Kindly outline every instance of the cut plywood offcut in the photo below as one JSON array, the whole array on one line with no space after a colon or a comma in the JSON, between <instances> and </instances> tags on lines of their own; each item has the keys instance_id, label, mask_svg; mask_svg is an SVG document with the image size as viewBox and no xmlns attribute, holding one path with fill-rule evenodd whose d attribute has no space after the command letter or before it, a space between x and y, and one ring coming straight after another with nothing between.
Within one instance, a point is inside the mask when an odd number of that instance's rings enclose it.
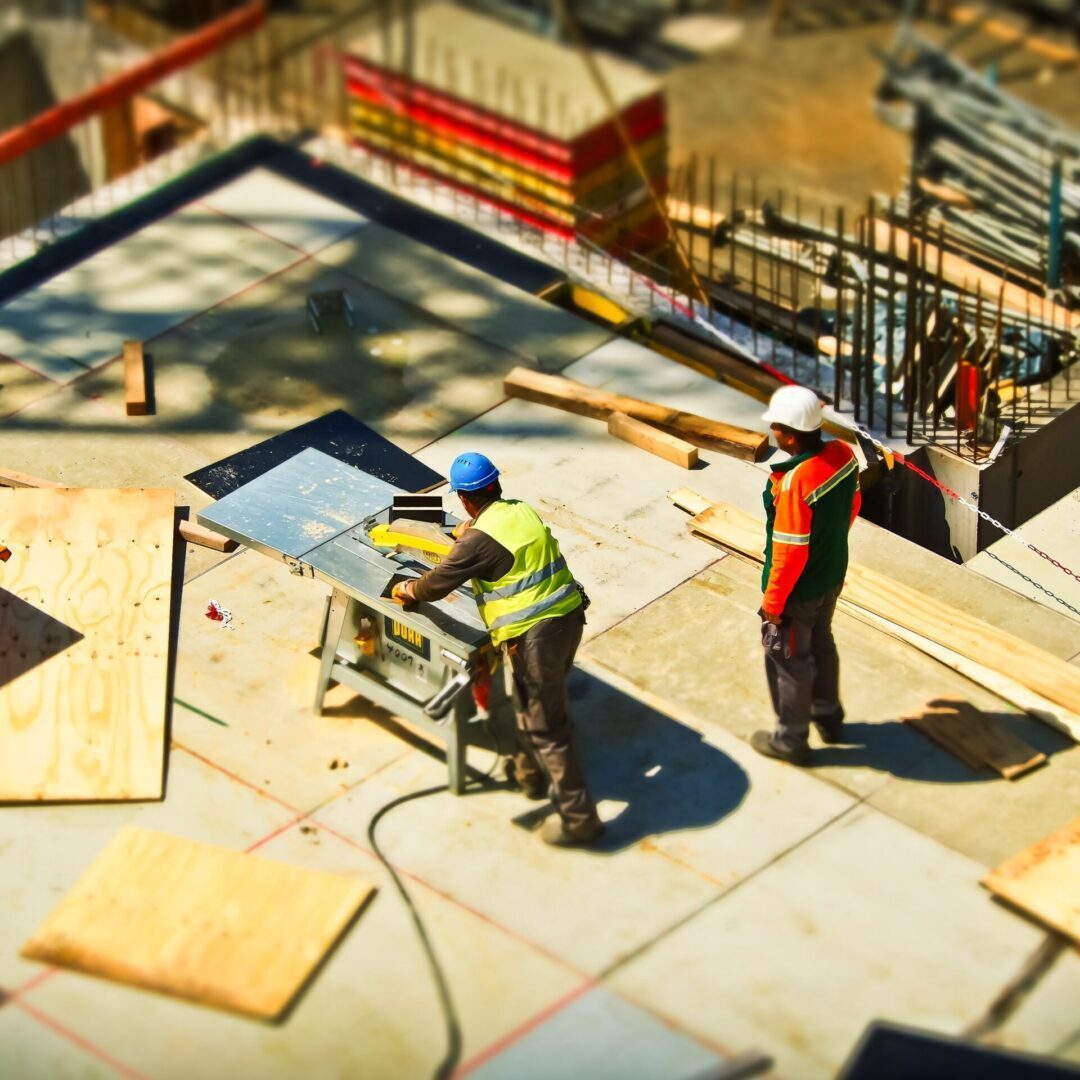
<instances>
[{"instance_id":1,"label":"cut plywood offcut","mask_svg":"<svg viewBox=\"0 0 1080 1080\"><path fill-rule=\"evenodd\" d=\"M1080 817L998 866L983 879L982 884L998 896L1080 944Z\"/></svg>"},{"instance_id":2,"label":"cut plywood offcut","mask_svg":"<svg viewBox=\"0 0 1080 1080\"><path fill-rule=\"evenodd\" d=\"M1051 710L1033 711L1033 715L1080 741L1080 671L1046 651L1003 630L870 569L851 562L840 603L842 610L871 617L884 629L936 657L942 649L965 660L963 674L981 683L980 670L990 673L985 685L998 694L1003 676L1051 704ZM765 523L730 505L711 504L688 522L691 531L757 560L764 561ZM677 506L699 508L702 498L683 488L668 495Z\"/></svg>"},{"instance_id":3,"label":"cut plywood offcut","mask_svg":"<svg viewBox=\"0 0 1080 1080\"><path fill-rule=\"evenodd\" d=\"M128 825L121 830L23 948L22 956L251 1016L273 1020L286 1009L374 892L373 886L355 878L293 866Z\"/></svg>"},{"instance_id":4,"label":"cut plywood offcut","mask_svg":"<svg viewBox=\"0 0 1080 1080\"><path fill-rule=\"evenodd\" d=\"M901 718L973 769L990 767L1007 779L1014 779L1046 762L1046 755L1036 750L1006 728L1000 720L984 713L963 699L948 699L933 700L920 714Z\"/></svg>"},{"instance_id":5,"label":"cut plywood offcut","mask_svg":"<svg viewBox=\"0 0 1080 1080\"><path fill-rule=\"evenodd\" d=\"M25 489L0 491L0 516L13 557L0 568L0 802L149 799L162 796L175 498L171 490Z\"/></svg>"}]
</instances>

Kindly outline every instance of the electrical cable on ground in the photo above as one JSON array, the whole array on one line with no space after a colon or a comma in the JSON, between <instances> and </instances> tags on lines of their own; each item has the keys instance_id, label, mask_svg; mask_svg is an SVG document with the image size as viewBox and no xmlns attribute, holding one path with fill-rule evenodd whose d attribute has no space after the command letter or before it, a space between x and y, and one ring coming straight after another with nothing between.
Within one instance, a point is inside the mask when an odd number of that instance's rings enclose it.
<instances>
[{"instance_id":1,"label":"electrical cable on ground","mask_svg":"<svg viewBox=\"0 0 1080 1080\"><path fill-rule=\"evenodd\" d=\"M462 1049L462 1036L460 1024L446 977L416 906L395 869L379 847L376 836L377 825L390 811L409 802L448 791L448 784L443 784L398 797L382 806L372 818L367 830L367 835L370 846L391 877L411 916L419 939L434 978L441 1008L445 1019L447 1043L446 1053L433 1074L435 1080L448 1080L459 1063Z\"/></svg>"}]
</instances>

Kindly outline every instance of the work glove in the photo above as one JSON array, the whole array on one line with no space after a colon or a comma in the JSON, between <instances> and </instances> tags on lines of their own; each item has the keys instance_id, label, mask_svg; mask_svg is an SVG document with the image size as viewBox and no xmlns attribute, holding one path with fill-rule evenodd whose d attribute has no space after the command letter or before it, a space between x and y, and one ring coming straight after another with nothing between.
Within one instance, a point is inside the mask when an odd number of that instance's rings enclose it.
<instances>
[{"instance_id":1,"label":"work glove","mask_svg":"<svg viewBox=\"0 0 1080 1080\"><path fill-rule=\"evenodd\" d=\"M392 589L391 598L396 602L400 603L404 611L413 611L417 609L418 604L412 595L410 582L403 581L396 584Z\"/></svg>"}]
</instances>

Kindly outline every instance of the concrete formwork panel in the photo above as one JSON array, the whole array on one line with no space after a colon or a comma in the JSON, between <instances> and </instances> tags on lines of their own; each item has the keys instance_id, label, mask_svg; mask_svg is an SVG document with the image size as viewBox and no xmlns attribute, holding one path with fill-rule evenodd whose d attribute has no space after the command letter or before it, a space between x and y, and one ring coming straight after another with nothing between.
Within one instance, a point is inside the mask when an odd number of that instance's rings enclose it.
<instances>
[{"instance_id":1,"label":"concrete formwork panel","mask_svg":"<svg viewBox=\"0 0 1080 1080\"><path fill-rule=\"evenodd\" d=\"M714 883L637 844L612 854L552 849L541 843L538 837L513 826L512 820L537 808L519 793L504 791L462 798L445 794L404 805L380 826L380 843L399 867L556 957L584 976L598 973L700 907L719 891ZM369 820L380 807L399 795L446 781L445 765L416 750L319 812L315 819L362 843Z\"/></svg>"},{"instance_id":2,"label":"concrete formwork panel","mask_svg":"<svg viewBox=\"0 0 1080 1080\"><path fill-rule=\"evenodd\" d=\"M368 219L353 210L259 167L201 199L203 204L275 239L309 254L314 253L354 232L368 223Z\"/></svg>"},{"instance_id":3,"label":"concrete formwork panel","mask_svg":"<svg viewBox=\"0 0 1080 1080\"><path fill-rule=\"evenodd\" d=\"M0 307L0 351L59 382L67 382L119 355L124 339L148 340L306 256L280 242L195 204L146 227Z\"/></svg>"},{"instance_id":4,"label":"concrete formwork panel","mask_svg":"<svg viewBox=\"0 0 1080 1080\"><path fill-rule=\"evenodd\" d=\"M694 1077L724 1065L726 1059L685 1034L675 1031L652 1015L599 986L582 995L544 1023L470 1073L477 1080L549 1080L554 1075L569 1077L588 1077L592 1080L654 1080L658 1077Z\"/></svg>"},{"instance_id":5,"label":"concrete formwork panel","mask_svg":"<svg viewBox=\"0 0 1080 1080\"><path fill-rule=\"evenodd\" d=\"M0 1010L0 1075L27 1078L49 1077L55 1080L115 1080L117 1069L113 1058L100 1056L87 1046L65 1036L55 1018L28 1002L24 1006L13 1003Z\"/></svg>"},{"instance_id":6,"label":"concrete formwork panel","mask_svg":"<svg viewBox=\"0 0 1080 1080\"><path fill-rule=\"evenodd\" d=\"M374 1080L431 1075L445 1051L445 1027L434 984L416 940L409 911L400 901L389 878L372 855L318 827L303 833L297 825L258 848L258 856L336 873L356 874L379 885L379 892L315 976L281 1025L268 1025L78 975L61 974L33 992L28 1000L64 1020L75 1032L108 1047L138 1074L169 1080L200 1074L292 1078L305 1074L329 1078L370 1077ZM431 931L461 1023L466 1060L575 990L582 980L563 966L415 881L409 883L419 914Z\"/></svg>"},{"instance_id":7,"label":"concrete formwork panel","mask_svg":"<svg viewBox=\"0 0 1080 1080\"><path fill-rule=\"evenodd\" d=\"M693 1032L728 1043L766 1045L775 1056L780 1075L811 1078L834 1076L868 1022L880 1018L955 1035L979 1015L1041 941L1041 931L993 903L977 884L984 868L866 807L856 809L678 929L614 975L610 985L646 1006L679 1015Z\"/></svg>"},{"instance_id":8,"label":"concrete formwork panel","mask_svg":"<svg viewBox=\"0 0 1080 1080\"><path fill-rule=\"evenodd\" d=\"M168 760L166 798L163 802L7 807L0 814L0 905L6 914L0 927L0 985L14 989L45 970L43 965L20 959L18 950L124 824L135 824L197 840L244 849L293 819L296 815L271 799L237 784L220 770L173 747Z\"/></svg>"},{"instance_id":9,"label":"concrete formwork panel","mask_svg":"<svg viewBox=\"0 0 1080 1080\"><path fill-rule=\"evenodd\" d=\"M430 316L477 340L506 351L517 362L557 371L612 338L612 330L594 324L383 226L373 225L319 253L319 261L339 269L397 299L419 307ZM466 368L471 358L467 347L460 358Z\"/></svg>"},{"instance_id":10,"label":"concrete formwork panel","mask_svg":"<svg viewBox=\"0 0 1080 1080\"><path fill-rule=\"evenodd\" d=\"M409 744L393 734L390 715L338 685L326 696L324 716L315 716L313 704L319 667L317 651L326 590L323 584L290 574L286 566L257 553L242 550L186 586L182 613L175 694L180 703L173 720L174 737L186 747L304 813L354 786L370 774L409 751ZM205 616L211 599L233 613L232 631Z\"/></svg>"}]
</instances>

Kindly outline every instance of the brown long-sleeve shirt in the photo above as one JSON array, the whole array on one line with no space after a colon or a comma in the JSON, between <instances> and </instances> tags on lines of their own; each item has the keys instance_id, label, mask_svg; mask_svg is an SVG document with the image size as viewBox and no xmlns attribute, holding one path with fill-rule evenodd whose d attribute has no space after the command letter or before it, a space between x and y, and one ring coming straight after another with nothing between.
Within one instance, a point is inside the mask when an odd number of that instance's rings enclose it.
<instances>
[{"instance_id":1,"label":"brown long-sleeve shirt","mask_svg":"<svg viewBox=\"0 0 1080 1080\"><path fill-rule=\"evenodd\" d=\"M479 578L488 581L496 581L510 571L514 562L513 554L502 545L480 530L469 527L440 564L416 579L412 587L413 598L421 602L434 602L440 600L469 580ZM484 513L485 506L478 518Z\"/></svg>"}]
</instances>

